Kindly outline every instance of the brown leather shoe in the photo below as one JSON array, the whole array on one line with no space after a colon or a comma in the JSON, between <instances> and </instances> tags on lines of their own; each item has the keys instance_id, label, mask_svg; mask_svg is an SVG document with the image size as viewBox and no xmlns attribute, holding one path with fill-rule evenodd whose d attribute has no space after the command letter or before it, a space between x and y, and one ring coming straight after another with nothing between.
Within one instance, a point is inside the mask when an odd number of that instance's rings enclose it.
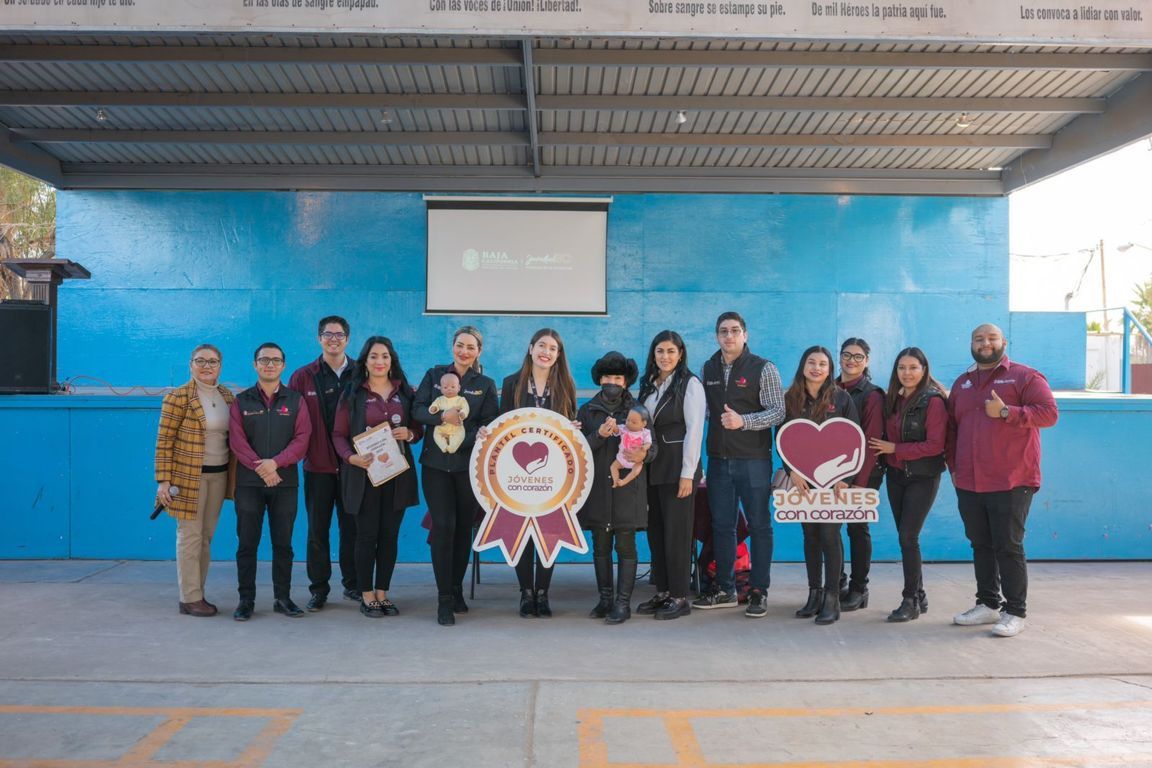
<instances>
[{"instance_id":1,"label":"brown leather shoe","mask_svg":"<svg viewBox=\"0 0 1152 768\"><path fill-rule=\"evenodd\" d=\"M188 615L199 617L210 617L216 615L217 609L202 599L195 602L189 603L179 602L179 614Z\"/></svg>"}]
</instances>

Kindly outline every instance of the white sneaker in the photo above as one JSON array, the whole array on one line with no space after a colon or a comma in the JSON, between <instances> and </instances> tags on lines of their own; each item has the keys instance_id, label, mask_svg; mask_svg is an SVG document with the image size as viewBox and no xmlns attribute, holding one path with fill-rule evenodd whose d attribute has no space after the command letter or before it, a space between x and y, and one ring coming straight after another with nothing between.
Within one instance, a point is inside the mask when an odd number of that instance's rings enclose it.
<instances>
[{"instance_id":1,"label":"white sneaker","mask_svg":"<svg viewBox=\"0 0 1152 768\"><path fill-rule=\"evenodd\" d=\"M977 604L976 606L953 617L953 623L957 625L969 626L989 624L995 624L1001 621L1001 613L996 609L987 606L983 604Z\"/></svg>"},{"instance_id":2,"label":"white sneaker","mask_svg":"<svg viewBox=\"0 0 1152 768\"><path fill-rule=\"evenodd\" d=\"M1004 613L992 629L993 634L1003 637L1012 637L1017 635L1025 628L1026 619L1008 613Z\"/></svg>"}]
</instances>

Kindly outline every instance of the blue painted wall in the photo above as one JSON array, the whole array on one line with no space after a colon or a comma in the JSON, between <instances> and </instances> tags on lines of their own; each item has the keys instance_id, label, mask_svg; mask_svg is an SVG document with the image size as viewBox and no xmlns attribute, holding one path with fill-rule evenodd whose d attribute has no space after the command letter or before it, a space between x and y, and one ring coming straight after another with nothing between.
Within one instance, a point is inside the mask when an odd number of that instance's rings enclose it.
<instances>
[{"instance_id":1,"label":"blue painted wall","mask_svg":"<svg viewBox=\"0 0 1152 768\"><path fill-rule=\"evenodd\" d=\"M668 326L684 334L695 370L716 347L711 325L719 311L736 308L749 320L751 348L776 360L786 381L792 377L800 350L815 342L832 347L849 334L870 340L877 378L886 381L894 352L908 343L922 346L946 383L969 365L967 334L980 321L1021 328L1007 310L1007 202L994 199L868 197L665 195L618 195L609 211L608 318L448 317L423 315L426 220L420 195L372 193L236 193L60 192L58 199L58 254L89 267L93 280L69 283L61 290L59 376L90 376L121 388L170 386L186 381L188 352L197 342L212 341L225 351L224 381L246 387L252 380L251 351L259 341L277 340L286 348L290 369L316 356L315 321L324 314L343 313L353 325L353 343L375 332L391 335L411 376L447 358L451 330L464 322L478 323L487 334L483 362L497 378L517 368L530 334L546 322L562 332L579 386L590 387L590 363L612 347L642 360L652 334ZM170 558L173 538L171 520L146 521L152 495L151 467L158 397L0 397L0 461L9 492L0 497L0 557ZM1119 486L1107 524L1124 532L1099 543L1100 519L1083 517L1083 440L1152 433L1147 403L1118 417L1102 400L1046 435L1046 471L1055 484L1036 503L1059 513L1054 543L1036 557L1148 557L1148 529L1134 494ZM947 486L923 536L928 558L965 559L969 555ZM1045 370L1084 368L1072 352L1082 337L1082 317L1072 346L1038 346L1044 333L1010 333L1014 355ZM427 560L421 508L410 511L402 533L401 560ZM236 542L229 504L213 549L216 558L232 557ZM799 530L778 525L778 558L800 560ZM876 558L898 558L895 536L882 523L877 536ZM301 510L295 541L302 557L305 526ZM30 455L38 457L31 471L14 471ZM1119 482L1127 463L1109 469ZM1048 517L1036 513L1033 531Z\"/></svg>"},{"instance_id":2,"label":"blue painted wall","mask_svg":"<svg viewBox=\"0 0 1152 768\"><path fill-rule=\"evenodd\" d=\"M1043 361L1043 370L1052 388L1063 390L1081 390L1085 388L1087 347L1086 336L1086 315L1082 312L1016 312L1011 314L1009 328L1004 329L1009 341L1009 355L1014 356L1019 355L1021 360Z\"/></svg>"},{"instance_id":3,"label":"blue painted wall","mask_svg":"<svg viewBox=\"0 0 1152 768\"><path fill-rule=\"evenodd\" d=\"M291 368L316 356L315 322L324 314L342 313L353 325L353 344L374 332L390 335L412 376L448 358L450 332L464 322L476 323L487 334L483 362L499 378L518 367L531 333L546 322L532 317L424 316L426 216L420 194L320 193L61 192L58 199L58 254L88 266L94 278L67 283L61 294L59 376L90 375L118 385L170 386L187 380L187 352L200 340L215 341L225 353L224 380L245 385L252 381L251 351L261 340L277 340L285 347ZM967 335L979 320L1008 326L1007 203L1000 199L800 196L630 195L615 197L608 219L608 318L550 318L565 339L579 386L588 387L591 362L612 347L641 359L654 332L670 326L685 335L694 368L716 349L712 323L719 312L735 308L748 319L752 349L775 360L790 378L801 350L816 342L831 347L848 334L868 338L886 379L892 354L909 342L923 347L946 378L968 366Z\"/></svg>"},{"instance_id":4,"label":"blue painted wall","mask_svg":"<svg viewBox=\"0 0 1152 768\"><path fill-rule=\"evenodd\" d=\"M10 396L0 398L0 434L12 437L0 444L0 466L5 467L5 492L0 498L0 558L99 558L166 559L173 557L175 525L167 516L148 522L154 487L151 470L159 397ZM1152 397L1061 395L1059 424L1043 432L1043 485L1029 518L1028 549L1031 558L1074 559L1146 559L1152 557L1152 517L1143 483L1148 455L1152 457ZM954 493L945 474L937 502L921 535L924 557L935 560L969 560L970 552L956 508ZM420 527L423 508L409 510L401 533L400 552L403 561L427 561L426 531ZM876 560L899 560L898 543L885 498L881 508L881 522L872 528ZM212 547L214 559L232 559L236 547L234 511L228 502ZM777 560L802 561L799 526L777 524ZM302 501L294 538L297 557L303 559L306 527ZM265 535L260 557L267 559L271 555Z\"/></svg>"}]
</instances>

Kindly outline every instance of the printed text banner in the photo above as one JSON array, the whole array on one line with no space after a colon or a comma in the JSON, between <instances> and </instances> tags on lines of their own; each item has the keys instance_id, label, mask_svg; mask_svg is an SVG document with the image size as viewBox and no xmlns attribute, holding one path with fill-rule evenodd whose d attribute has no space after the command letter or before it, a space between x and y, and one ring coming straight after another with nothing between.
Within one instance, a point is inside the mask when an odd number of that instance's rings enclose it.
<instances>
[{"instance_id":1,"label":"printed text banner","mask_svg":"<svg viewBox=\"0 0 1152 768\"><path fill-rule=\"evenodd\" d=\"M1152 46L1152 4L1145 0L933 0L929 2L869 2L859 0L551 0L180 0L0 0L0 30L147 31L353 32L458 35L660 36L856 40L918 40L1053 43Z\"/></svg>"}]
</instances>

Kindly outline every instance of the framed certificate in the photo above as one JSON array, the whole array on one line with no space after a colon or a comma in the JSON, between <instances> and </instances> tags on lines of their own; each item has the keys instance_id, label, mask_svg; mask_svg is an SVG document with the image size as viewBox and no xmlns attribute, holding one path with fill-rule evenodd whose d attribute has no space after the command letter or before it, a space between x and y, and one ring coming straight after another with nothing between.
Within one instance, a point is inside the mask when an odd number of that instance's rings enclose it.
<instances>
[{"instance_id":1,"label":"framed certificate","mask_svg":"<svg viewBox=\"0 0 1152 768\"><path fill-rule=\"evenodd\" d=\"M372 454L375 458L366 471L371 484L375 487L381 485L409 469L409 464L391 430L391 424L385 422L362 433L351 440L358 454Z\"/></svg>"}]
</instances>

